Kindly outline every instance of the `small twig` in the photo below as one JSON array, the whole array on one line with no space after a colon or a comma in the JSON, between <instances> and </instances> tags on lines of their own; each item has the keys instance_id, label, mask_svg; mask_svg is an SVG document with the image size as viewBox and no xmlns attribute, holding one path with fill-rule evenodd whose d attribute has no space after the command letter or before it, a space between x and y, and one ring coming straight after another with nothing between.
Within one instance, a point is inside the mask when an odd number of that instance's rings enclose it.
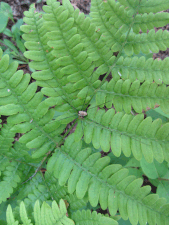
<instances>
[{"instance_id":1,"label":"small twig","mask_svg":"<svg viewBox=\"0 0 169 225\"><path fill-rule=\"evenodd\" d=\"M165 178L158 178L158 180L167 181L169 181L169 179Z\"/></svg>"},{"instance_id":2,"label":"small twig","mask_svg":"<svg viewBox=\"0 0 169 225\"><path fill-rule=\"evenodd\" d=\"M44 162L48 156L51 152L50 150L45 157L44 157L39 166L35 171L35 173L25 181L21 184L23 184L27 182L33 178L37 173Z\"/></svg>"}]
</instances>

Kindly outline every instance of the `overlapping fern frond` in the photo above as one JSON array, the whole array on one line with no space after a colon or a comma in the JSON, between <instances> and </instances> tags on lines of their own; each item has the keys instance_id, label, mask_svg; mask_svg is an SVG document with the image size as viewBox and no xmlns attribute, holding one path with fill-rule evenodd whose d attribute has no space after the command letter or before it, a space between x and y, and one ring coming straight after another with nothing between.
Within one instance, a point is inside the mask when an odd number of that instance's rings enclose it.
<instances>
[{"instance_id":1,"label":"overlapping fern frond","mask_svg":"<svg viewBox=\"0 0 169 225\"><path fill-rule=\"evenodd\" d=\"M1 99L5 98L6 100L0 107L1 115L9 116L7 122L12 125L11 132L18 133L26 133L19 139L20 143L25 143L28 148L34 148L39 149L39 153L43 155L48 152L52 150L59 141L60 140L59 135L64 129L66 125L58 123L57 121L52 121L55 112L54 109L49 109L49 106L42 100L44 95L40 92L36 93L37 89L37 84L34 82L29 85L30 79L30 75L26 74L24 75L22 71L18 71L15 73L17 67L13 65L8 65L8 59L5 54L1 61L6 60L1 70L1 79L4 85L1 89L2 94ZM37 158L36 151L34 157ZM40 132L44 129L44 133Z\"/></svg>"},{"instance_id":2,"label":"overlapping fern frond","mask_svg":"<svg viewBox=\"0 0 169 225\"><path fill-rule=\"evenodd\" d=\"M165 60L160 60L158 59L154 60L151 58L146 59L146 58L142 56L138 58L139 57L126 57L120 56L115 66L113 67L112 72L114 75L113 77L115 81L118 81L121 76L124 80L129 79L133 82L137 80L141 82L147 81L152 82L154 81L155 83L160 84L165 83L163 84L168 84L169 82L168 78L169 78L168 74L169 63L168 58L163 59Z\"/></svg>"},{"instance_id":3,"label":"overlapping fern frond","mask_svg":"<svg viewBox=\"0 0 169 225\"><path fill-rule=\"evenodd\" d=\"M152 108L159 105L164 112L168 113L169 111L168 102L169 104L169 88L165 85L163 84L159 86L155 83L150 83L149 81L145 81L145 82L141 84L139 80L132 82L128 79L124 81L121 79L117 81L117 82L112 79L110 82L106 82L102 87L96 94L96 102L99 107L103 106L101 105L106 105L106 107L111 108L112 104L113 104L117 112L118 111L123 111L123 109L126 113L130 113L132 108L138 113L142 113L143 110L147 111L147 109Z\"/></svg>"},{"instance_id":4,"label":"overlapping fern frond","mask_svg":"<svg viewBox=\"0 0 169 225\"><path fill-rule=\"evenodd\" d=\"M152 163L154 159L161 163L165 160L169 163L169 123L163 124L160 119L154 121L148 116L145 120L143 113L135 116L129 114L132 110L138 113L159 105L165 114L169 112L169 92L168 59L161 61L150 59L150 51L155 52L166 49L169 45L169 33L161 30L155 33L154 26L163 26L169 22L169 16L165 13L156 13L169 7L168 1L122 0L117 1L113 0L104 1L100 0L92 0L91 17L86 18L85 15L74 9L68 0L64 0L62 5L54 0L47 0L47 5L43 7L45 13L37 13L33 5L25 15L24 21L27 25L22 25L23 36L26 48L25 57L31 60L29 67L35 71L30 75L17 70L17 63L9 64L9 56L0 54L0 114L7 117L6 124L2 127L0 135L1 153L0 159L1 163L0 203L20 191L14 206L15 220L9 205L7 212L7 224L35 224L75 224L117 224L117 222L108 217L87 211L76 211L84 206L87 210L89 200L92 209L99 204L103 210L108 209L111 216L116 215L118 209L123 220L129 219L132 225L141 224L169 224L168 205L165 200L150 192L150 186L141 187L143 182L141 178L137 179L132 175L128 176L128 170L119 164L110 164L109 156L102 157L98 151L102 150L108 153L110 149L116 157L120 157L122 152L126 157L133 157L139 161L144 157L148 163ZM66 214L66 208L63 201L60 202L60 210L56 202L61 198L66 200L70 206L69 210L71 221ZM43 164L45 168L45 175L38 172ZM76 131L65 140L71 128ZM20 219L18 212L20 200L22 202L20 208ZM93 144L95 153L90 149ZM31 77L36 80L30 83ZM16 138L18 132L22 136ZM47 201L40 207L41 202ZM45 160L49 158L46 166ZM32 215L34 206L34 217ZM36 202L39 198L40 203Z\"/></svg>"},{"instance_id":5,"label":"overlapping fern frond","mask_svg":"<svg viewBox=\"0 0 169 225\"><path fill-rule=\"evenodd\" d=\"M91 81L96 86L98 86L98 80L99 74L91 80L91 75L94 69L94 65L92 63L92 58L87 56L87 52L83 50L83 44L75 26L74 25L74 20L69 15L69 11L60 6L58 2L53 1L49 1L47 6L43 9L48 13L43 18L47 21L43 24L44 20L39 18L37 22L34 17L33 11L30 10L27 14L32 20L25 19L29 21L27 26L23 26L21 29L27 33L23 37L26 41L26 46L30 51L26 52L25 56L34 61L29 66L42 71L35 72L32 76L38 81L38 86L47 87L41 90L46 95L52 97L47 100L51 106L57 104L57 110L66 110L74 108L76 113L79 106L83 105L83 100L77 99L76 98L78 91L87 86L91 86ZM36 36L36 43L32 44L31 40L35 41L34 37L35 27L38 32ZM37 59L34 55L40 56ZM50 34L46 31L50 30ZM35 18L38 18L38 13ZM43 35L45 30L46 34ZM67 104L62 105L63 103Z\"/></svg>"},{"instance_id":6,"label":"overlapping fern frond","mask_svg":"<svg viewBox=\"0 0 169 225\"><path fill-rule=\"evenodd\" d=\"M65 204L63 200L60 200L59 205L59 207L55 201L54 200L51 207L45 202L44 201L41 207L40 206L39 201L36 201L34 208L34 219L35 223L33 223L32 224L31 219L28 218L25 206L23 202L21 202L20 207L20 217L23 225L24 224L31 225L35 224L38 225L43 225L41 224L47 225L51 224L52 225L56 224L67 225L71 225L75 224L72 219L67 218L66 213L66 208ZM19 224L19 220L15 220L14 215L13 215L11 206L9 204L7 211L7 225L10 225Z\"/></svg>"},{"instance_id":7,"label":"overlapping fern frond","mask_svg":"<svg viewBox=\"0 0 169 225\"><path fill-rule=\"evenodd\" d=\"M10 205L8 206L6 215L7 219L7 225L14 225L21 224L34 225L32 224L39 225L57 225L55 224L62 225L72 225L76 224L83 225L91 224L91 220L95 225L96 223L100 225L104 223L108 225L117 225L116 221L108 217L102 215L95 212L90 213L92 212L89 210L84 210L80 211L80 210L76 211L72 216L72 219L68 218L66 206L62 198L59 202L59 206L55 201L52 202L52 206L49 205L45 202L44 201L41 207L40 204L38 200L36 202L32 211L35 217L31 220L27 214L26 207L25 209L25 204L21 201L20 208L20 219L23 223L19 223L19 221L15 219Z\"/></svg>"},{"instance_id":8,"label":"overlapping fern frond","mask_svg":"<svg viewBox=\"0 0 169 225\"><path fill-rule=\"evenodd\" d=\"M92 2L92 8L91 8L93 20L92 21L98 26L102 33L102 36L108 46L111 47L114 52L119 51L123 48L126 54L130 56L134 53L139 54L141 49L142 53L148 54L150 50L153 52L158 52L160 48L161 50L165 50L169 45L168 39L169 35L167 31L162 32L162 29L155 33L154 28L154 24L150 23L152 15L152 14L147 15L147 14L142 15L138 14L140 7L143 2L144 5L145 1L135 1L135 4L131 4L134 6L132 9L125 9L125 7L120 5L120 3L115 1L109 0L105 2L100 0L96 0ZM165 25L169 19L168 14L164 13L159 16L157 13L154 17L162 19L162 24ZM146 33L138 34L141 27L142 32L147 32L147 28L150 30L148 34ZM147 26L145 22L147 19ZM130 30L133 29L133 32Z\"/></svg>"},{"instance_id":9,"label":"overlapping fern frond","mask_svg":"<svg viewBox=\"0 0 169 225\"><path fill-rule=\"evenodd\" d=\"M4 202L2 201L6 201L6 199L10 197L10 195L14 192L14 188L18 188L18 184L24 179L24 174L23 170L27 169L28 171L29 167L30 166L26 166L18 162L12 161L14 162L10 162L6 157L1 156L0 158L1 164L1 174L0 191L0 203Z\"/></svg>"},{"instance_id":10,"label":"overlapping fern frond","mask_svg":"<svg viewBox=\"0 0 169 225\"><path fill-rule=\"evenodd\" d=\"M167 10L169 7L169 2L166 0L148 0L150 1L142 0L143 1L138 0L134 1L130 0L119 0L120 3L126 7L127 7L128 10L134 9L135 8L140 4L139 10L138 11L140 14L153 12L154 13L161 11ZM163 25L165 25L164 23Z\"/></svg>"},{"instance_id":11,"label":"overlapping fern frond","mask_svg":"<svg viewBox=\"0 0 169 225\"><path fill-rule=\"evenodd\" d=\"M169 156L168 152L169 148L169 122L161 127L162 122L158 119L152 122L152 118L148 116L145 120L143 114L140 114L134 117L133 115L125 114L121 112L115 114L115 110L111 109L106 112L103 110L97 110L97 108L92 106L88 110L88 116L83 120L78 122L77 128L75 132L75 138L77 141L81 139L83 134L86 143L90 143L92 141L94 148L97 149L101 148L103 151L107 152L111 149L113 153L116 157L120 157L122 150L126 157L130 157L131 153L138 160L142 160L143 154L147 162L152 163L154 158L161 163L164 159L169 163Z\"/></svg>"},{"instance_id":12,"label":"overlapping fern frond","mask_svg":"<svg viewBox=\"0 0 169 225\"><path fill-rule=\"evenodd\" d=\"M167 224L169 220L168 215L168 204L164 204L164 199L159 199L158 195L153 194L149 195L151 188L150 186L141 187L142 185L142 179L135 179L135 176L128 176L128 170L117 164L109 165L110 159L108 156L102 158L100 153L91 154L91 149L89 148L81 149L82 142L73 142L74 137L72 133L67 139L64 146L57 150L50 159L47 166L47 170L51 173L52 171L57 179L60 185L68 184L68 192L72 193L76 190L76 194L79 199L83 198L88 191L88 197L90 202L93 207L97 206L98 202L100 203L102 209L108 208L111 215L114 216L119 208L121 217L125 220L130 219L132 224L138 224L136 223L145 224L148 220L150 224Z\"/></svg>"}]
</instances>

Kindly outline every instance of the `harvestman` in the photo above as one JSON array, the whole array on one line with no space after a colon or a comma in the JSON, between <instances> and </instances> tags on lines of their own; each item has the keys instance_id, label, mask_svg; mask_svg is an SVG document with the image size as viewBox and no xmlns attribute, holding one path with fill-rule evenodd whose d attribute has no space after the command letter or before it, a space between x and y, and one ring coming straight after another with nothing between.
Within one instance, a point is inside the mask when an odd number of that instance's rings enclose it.
<instances>
[{"instance_id":1,"label":"harvestman","mask_svg":"<svg viewBox=\"0 0 169 225\"><path fill-rule=\"evenodd\" d=\"M87 112L83 111L79 111L78 113L78 117L79 116L83 118L83 117L87 116Z\"/></svg>"}]
</instances>

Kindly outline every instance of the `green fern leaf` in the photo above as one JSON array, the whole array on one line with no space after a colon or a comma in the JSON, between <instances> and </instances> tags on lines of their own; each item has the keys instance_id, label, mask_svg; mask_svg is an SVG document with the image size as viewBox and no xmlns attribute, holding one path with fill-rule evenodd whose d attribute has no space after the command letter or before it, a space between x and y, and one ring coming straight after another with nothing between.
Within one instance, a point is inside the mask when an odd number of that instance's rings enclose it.
<instances>
[{"instance_id":1,"label":"green fern leaf","mask_svg":"<svg viewBox=\"0 0 169 225\"><path fill-rule=\"evenodd\" d=\"M41 224L48 225L62 224L65 225L73 225L74 223L72 219L67 218L66 213L67 212L65 204L63 200L60 200L59 205L58 207L57 203L54 200L52 203L52 207L51 207L45 202L44 201L41 207L40 206L39 201L36 201L34 208L34 214L35 224L38 225L43 225ZM25 206L23 202L21 202L20 207L20 216L23 223L24 224L29 225L33 225L33 222L32 224L30 219L28 219L28 218ZM18 221L16 221L13 215L11 206L9 205L7 209L6 218L7 216L7 225L15 225L19 224Z\"/></svg>"},{"instance_id":2,"label":"green fern leaf","mask_svg":"<svg viewBox=\"0 0 169 225\"><path fill-rule=\"evenodd\" d=\"M132 82L136 80L137 79L142 82L144 82L144 80L148 81L153 82L153 80L158 84L162 84L162 80L165 84L168 84L168 76L166 72L168 69L168 58L167 58L162 61L155 60L151 59L145 60L144 56L139 58L135 57L131 58L126 58L120 57L118 61L117 60L117 65L114 67L112 71L114 75L115 80L119 80L121 76L125 80L129 78Z\"/></svg>"},{"instance_id":3,"label":"green fern leaf","mask_svg":"<svg viewBox=\"0 0 169 225\"><path fill-rule=\"evenodd\" d=\"M90 154L92 152L87 149L80 150L80 142L74 143L70 147L69 140L73 139L73 134L66 139L65 145L61 149L57 149L56 151L50 159L47 166L47 171L51 172L53 171L56 178L58 178L60 185L64 185L68 179L68 191L72 192L76 190L76 194L79 199L83 198L88 191L89 200L93 207L97 205L98 201L100 202L102 208L106 208L108 207L111 214L113 216L119 208L122 218L125 219L129 218L132 224L137 224L139 220L140 209L141 203L146 210L144 220L152 222L152 216L158 214L159 221L165 217L165 221L168 221L168 214L163 211L164 214L160 217L161 213L158 209L158 213L154 211L153 207L155 200L158 201L158 195L148 195L150 191L150 188L141 188L142 184L142 179L136 179L132 176L128 176L128 169L123 168L119 165L109 165L109 157L105 157L101 158L99 153ZM119 204L120 198L123 198L123 204ZM167 208L168 205L163 206L164 203L161 202L161 207ZM72 187L72 178L74 182ZM74 149L76 149L76 153L75 155ZM62 182L64 178L64 184ZM126 202L124 205L124 200ZM71 160L68 158L71 157ZM71 163L71 167L69 166ZM159 202L161 201L159 198Z\"/></svg>"},{"instance_id":4,"label":"green fern leaf","mask_svg":"<svg viewBox=\"0 0 169 225\"><path fill-rule=\"evenodd\" d=\"M28 224L33 225L31 222L30 218L29 220L28 218L25 206L23 202L21 202L20 207L20 214L21 220L22 220L24 224L28 225L30 225Z\"/></svg>"},{"instance_id":5,"label":"green fern leaf","mask_svg":"<svg viewBox=\"0 0 169 225\"><path fill-rule=\"evenodd\" d=\"M152 108L153 108L157 105L161 105L161 109L167 113L169 112L169 108L167 106L169 99L168 100L168 95L169 89L163 84L159 86L155 83L151 83L148 81L143 82L141 85L139 80L134 81L133 83L128 79L124 81L120 79L116 82L112 79L109 83L107 82L102 86L101 90L99 90L96 94L96 104L100 106L98 107L103 107L105 104L107 108L111 108L112 104L113 104L117 112L118 111L123 111L123 109L126 113L130 113L132 108L138 113L142 113L143 110L147 111L147 109Z\"/></svg>"},{"instance_id":6,"label":"green fern leaf","mask_svg":"<svg viewBox=\"0 0 169 225\"><path fill-rule=\"evenodd\" d=\"M91 221L93 221L97 224L99 225L103 224L110 225L117 225L118 223L118 222L112 219L107 217L100 214L95 213L97 212L92 212L92 214L90 210L83 210L81 211L77 211L77 212L73 214L72 218L77 224L82 225L82 224L84 225L91 224Z\"/></svg>"},{"instance_id":7,"label":"green fern leaf","mask_svg":"<svg viewBox=\"0 0 169 225\"><path fill-rule=\"evenodd\" d=\"M12 209L10 205L9 204L6 214L7 220L7 224L10 225L17 225L20 223L17 221L15 221L12 211Z\"/></svg>"},{"instance_id":8,"label":"green fern leaf","mask_svg":"<svg viewBox=\"0 0 169 225\"><path fill-rule=\"evenodd\" d=\"M127 158L133 153L133 155L137 160L141 160L143 154L147 162L151 163L154 157L160 163L165 159L168 163L168 139L167 139L169 128L168 130L169 124L167 123L161 128L161 120L155 120L152 124L152 119L148 116L145 120L142 113L134 117L132 115L128 115L121 112L115 114L115 110L111 109L106 112L106 114L104 110L98 110L98 112L96 107L90 106L87 112L88 114L85 120L81 120L81 127L84 131L84 138L85 142L89 144L92 140L93 146L97 149L102 148L103 151L107 152L111 149L115 156L118 157L121 155L121 150ZM75 133L75 137L77 137L76 132L80 132L77 130ZM77 141L80 140L76 138Z\"/></svg>"},{"instance_id":9,"label":"green fern leaf","mask_svg":"<svg viewBox=\"0 0 169 225\"><path fill-rule=\"evenodd\" d=\"M27 144L27 147L32 148L37 147L37 149L33 156L34 158L38 158L42 156L46 153L52 150L60 139L58 136L64 129L66 125L61 123L57 123L57 121L52 121L55 111L52 109L48 110L49 108L48 104L44 100L42 103L43 93L36 93L37 87L35 82L29 85L30 79L30 75L28 74L23 75L23 72L19 72L19 71L15 73L16 69L15 63L8 65L8 60L6 65L7 65L1 74L1 79L4 84L1 90L3 90L3 94L0 99L7 98L7 101L4 101L2 106L0 106L1 114L6 116L11 115L7 120L11 126L10 131L13 133L27 133L20 138L20 142ZM53 142L48 142L48 138L46 138L46 135L42 135L40 129L37 130L37 123L44 128L45 132L50 133L53 137ZM0 61L3 61L4 56ZM14 104L10 103L14 102Z\"/></svg>"},{"instance_id":10,"label":"green fern leaf","mask_svg":"<svg viewBox=\"0 0 169 225\"><path fill-rule=\"evenodd\" d=\"M132 9L128 11L122 5L120 8L120 3L114 0L110 0L106 2L96 0L92 2L91 15L95 24L99 25L99 29L101 29L103 38L107 45L112 48L113 52L120 51L123 47L126 54L130 56L134 53L139 55L140 49L143 53L148 54L150 50L157 53L162 46L162 50L166 49L169 44L167 38L169 32L164 32L163 35L161 30L155 34L154 27L152 24L151 29L148 34L142 34L137 35L130 32L133 25L135 25L133 30L139 32L138 16L137 13L140 7L140 3L138 0L136 4ZM143 32L147 32L146 29L146 24L140 22L140 28L143 29ZM151 15L144 14L144 21L150 17ZM123 33L126 32L126 35Z\"/></svg>"},{"instance_id":11,"label":"green fern leaf","mask_svg":"<svg viewBox=\"0 0 169 225\"><path fill-rule=\"evenodd\" d=\"M44 17L47 21L45 27L43 24L43 20L39 18L39 26L36 25L36 19L39 15L35 15L31 9L29 17L31 15L35 25L30 28L31 31L30 34L26 26L22 26L22 30L28 32L23 37L26 41L27 48L31 50L24 55L33 60L37 61L36 65L43 65L43 67L37 67L43 71L39 72L35 72L32 76L38 80L39 80L38 85L45 87L50 87L50 88L45 88L41 91L49 96L51 96L50 92L51 87L57 87L55 90L55 96L56 96L53 100L60 105L63 103L67 102L70 104L66 104L67 109L70 109L70 105L76 107L78 107L79 103L84 104L79 99L72 102L72 97L74 100L76 96L74 88L71 90L67 82L65 83L66 79L63 77L63 73L69 74L68 81L76 81L78 87L73 87L77 89L76 93L80 87L83 88L85 83L90 81L86 80L84 84L83 80L90 75L94 68L92 65L90 67L87 65L92 63L92 62L84 50L79 56L71 55L75 57L74 62L67 56L66 48L70 52L78 52L73 48L79 48L79 53L81 52L83 47L79 42L79 34L76 35L77 32L70 34L72 38L71 40L67 33L67 27L60 30L60 34L58 29L53 30L52 26L49 25L55 21L57 27L58 22L54 20L55 14L50 13L45 15ZM32 41L29 46L30 39L34 40L34 33L31 33L35 28L39 31L39 35L37 35L37 44L40 43L39 49L35 55L34 48L34 43L32 48ZM68 42L66 46L60 43L62 41L58 40L60 50L57 50L57 42L53 46L52 38L56 38L55 31L58 36L62 35L66 38L65 41ZM64 10L63 7L59 7L61 13L65 15L65 20L64 17L57 14L60 22L64 24L67 18L68 14L68 10ZM53 7L52 4L54 4L54 8L60 6L52 0L48 7L43 8L48 12L52 12L51 7ZM46 38L42 38L45 28L52 32L46 34ZM53 65L48 63L50 57L51 61L53 57ZM39 54L40 58L35 58L31 58L33 57ZM78 69L82 70L81 71L81 75L78 75ZM63 110L64 105L57 108ZM62 95L64 94L67 100L65 101ZM63 57L59 58L55 56L59 54L59 55ZM47 79L46 85L43 81ZM75 29L71 28L73 33ZM51 41L46 42L49 38ZM43 48L42 49L42 45L47 47ZM32 61L30 65L32 68ZM85 71L88 67L88 69L85 73ZM75 64L73 67L73 62ZM54 67L54 65L59 65ZM31 26L31 23L28 27ZM48 77L45 75L48 74ZM52 52L52 48L54 49ZM45 63L46 65L44 69ZM51 68L47 70L47 68ZM76 58L76 64L75 62ZM40 63L43 62L43 64Z\"/></svg>"},{"instance_id":12,"label":"green fern leaf","mask_svg":"<svg viewBox=\"0 0 169 225\"><path fill-rule=\"evenodd\" d=\"M143 156L146 160L145 165L152 163L154 159L163 164L169 162L168 145L168 137L169 127L168 123L163 124L159 119L152 121L150 117L144 118L143 113L136 116L122 112L130 113L132 108L137 114L159 105L165 114L169 112L168 99L168 59L161 61L150 59L150 52L156 52L166 49L169 45L168 32L160 30L155 33L154 26L162 26L168 23L169 18L167 13L157 13L164 10L169 5L166 0L155 1L137 0L133 1L129 0L110 1L92 0L91 17L85 18L84 14L74 9L68 0L63 0L62 5L54 0L48 0L43 13L37 13L33 5L25 15L24 22L28 25L23 25L21 29L24 33L25 47L29 50L23 54L31 60L29 67L35 70L32 75L36 81L30 84L31 76L18 70L15 62L9 64L9 57L0 50L0 115L8 117L6 126L1 120L0 142L1 146L0 166L1 186L0 202L5 201L9 197L19 204L22 199L20 208L13 203L15 218L9 205L7 213L9 224L20 223L30 224L34 222L38 224L75 224L67 217L65 204L62 200L59 207L53 200L66 199L70 205L69 215L77 223L81 224L83 219L84 224L94 223L117 224L111 217L105 217L90 211L75 211L84 206L89 201L92 210L100 204L102 209L108 209L111 216L115 216L118 211L124 220L130 220L131 224L169 224L168 205L164 199L160 198L155 194L149 194L152 189L148 186L142 187L142 182ZM100 154L101 150L108 153L112 149L111 155L121 158L122 153L127 157L141 161L139 171L141 175L136 178L131 171L118 164L110 164L111 158ZM41 207L36 200L45 201ZM38 172L43 167L43 175ZM34 214L32 214L34 205L35 204ZM76 219L80 215L80 220ZM39 91L38 86L42 87ZM74 130L74 134L70 135Z\"/></svg>"},{"instance_id":13,"label":"green fern leaf","mask_svg":"<svg viewBox=\"0 0 169 225\"><path fill-rule=\"evenodd\" d=\"M127 7L128 10L131 10L135 8L140 4L139 11L139 13L148 13L152 12L155 13L162 10L167 10L169 8L169 4L167 0L159 0L161 1L154 0L156 1L150 0L151 1L142 0L141 2L138 0L134 1L130 0L119 0L120 3L126 7Z\"/></svg>"},{"instance_id":14,"label":"green fern leaf","mask_svg":"<svg viewBox=\"0 0 169 225\"><path fill-rule=\"evenodd\" d=\"M86 206L88 202L88 197L86 196L82 199L78 199L76 195L75 196L75 192L74 194L70 194L65 197L69 205L71 211L75 211L74 212L85 207L86 207Z\"/></svg>"},{"instance_id":15,"label":"green fern leaf","mask_svg":"<svg viewBox=\"0 0 169 225\"><path fill-rule=\"evenodd\" d=\"M6 199L10 197L10 196L13 192L13 189L17 187L18 184L21 180L21 171L26 167L24 167L19 163L13 162L9 162L8 160L8 164L6 166L5 170L2 174L2 178L3 178L1 182L0 183L0 202L6 201ZM5 163L6 165L6 161L5 159Z\"/></svg>"}]
</instances>

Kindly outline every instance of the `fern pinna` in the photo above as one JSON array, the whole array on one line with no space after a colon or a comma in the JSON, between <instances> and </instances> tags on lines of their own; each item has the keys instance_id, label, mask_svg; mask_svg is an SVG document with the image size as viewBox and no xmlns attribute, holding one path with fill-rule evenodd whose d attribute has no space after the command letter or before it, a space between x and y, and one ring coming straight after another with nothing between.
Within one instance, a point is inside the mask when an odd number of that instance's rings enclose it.
<instances>
[{"instance_id":1,"label":"fern pinna","mask_svg":"<svg viewBox=\"0 0 169 225\"><path fill-rule=\"evenodd\" d=\"M106 1L98 0L92 0L90 17L86 17L71 5L69 0L63 0L61 4L54 0L48 0L43 13L38 13L33 5L25 14L24 21L27 25L21 27L26 48L25 57L31 60L29 66L34 72L30 75L16 70L18 66L16 62L9 64L9 57L0 52L0 113L3 117L0 140L1 144L0 185L0 206L6 214L0 215L1 224L107 224L121 224L123 220L129 220L132 225L138 224L143 225L148 223L152 225L169 224L169 206L167 197L161 199L158 194L151 194L151 186L143 186L142 176L146 165L160 165L165 169L165 173L159 170L155 180L149 179L156 187L162 179L167 180L169 157L169 123L162 123L161 119L154 120L150 117L144 118L143 110L159 106L163 113L169 113L169 63L167 58L162 61L153 60L152 54L169 47L169 32L160 30L155 33L154 27L160 27L169 23L169 13L159 12L169 8L168 0L153 1L139 0L110 0ZM100 208L108 211L107 215L97 214L95 210ZM125 157L125 163L117 163ZM46 168L43 175L41 167Z\"/></svg>"}]
</instances>

